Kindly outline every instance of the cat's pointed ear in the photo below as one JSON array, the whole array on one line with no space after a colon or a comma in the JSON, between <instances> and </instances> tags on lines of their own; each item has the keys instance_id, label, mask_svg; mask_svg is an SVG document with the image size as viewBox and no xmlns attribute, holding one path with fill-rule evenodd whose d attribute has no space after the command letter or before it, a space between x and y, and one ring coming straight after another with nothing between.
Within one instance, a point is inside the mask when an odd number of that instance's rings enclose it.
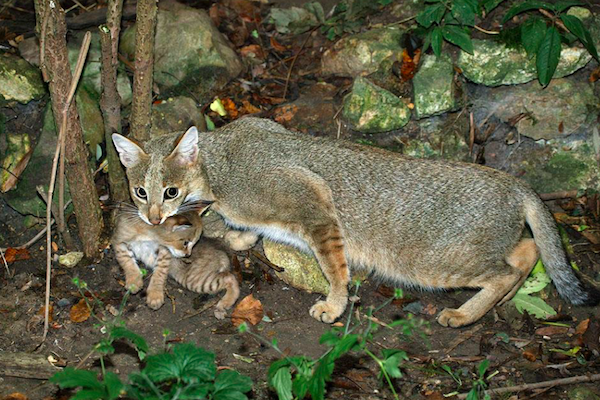
<instances>
[{"instance_id":1,"label":"cat's pointed ear","mask_svg":"<svg viewBox=\"0 0 600 400\"><path fill-rule=\"evenodd\" d=\"M196 127L192 126L180 137L175 148L169 157L176 162L183 166L190 166L196 163L199 151L198 146L198 131Z\"/></svg>"},{"instance_id":2,"label":"cat's pointed ear","mask_svg":"<svg viewBox=\"0 0 600 400\"><path fill-rule=\"evenodd\" d=\"M141 159L141 158L146 156L146 153L136 144L132 141L119 134L115 133L111 136L116 149L119 154L120 160L123 165L127 168L130 168L136 165Z\"/></svg>"}]
</instances>

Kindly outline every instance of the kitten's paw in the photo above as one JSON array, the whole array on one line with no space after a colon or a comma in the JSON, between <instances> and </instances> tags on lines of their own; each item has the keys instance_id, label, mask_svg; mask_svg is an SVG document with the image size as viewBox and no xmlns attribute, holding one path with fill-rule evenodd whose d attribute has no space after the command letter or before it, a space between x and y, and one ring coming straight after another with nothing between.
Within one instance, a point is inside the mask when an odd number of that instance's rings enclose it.
<instances>
[{"instance_id":1,"label":"kitten's paw","mask_svg":"<svg viewBox=\"0 0 600 400\"><path fill-rule=\"evenodd\" d=\"M143 278L141 274L133 277L127 277L126 280L125 287L130 290L131 293L134 294L138 293L143 287Z\"/></svg>"},{"instance_id":2,"label":"kitten's paw","mask_svg":"<svg viewBox=\"0 0 600 400\"><path fill-rule=\"evenodd\" d=\"M164 303L164 295L165 294L160 291L148 291L147 293L147 297L146 301L148 306L154 310L158 310Z\"/></svg>"},{"instance_id":3,"label":"kitten's paw","mask_svg":"<svg viewBox=\"0 0 600 400\"><path fill-rule=\"evenodd\" d=\"M470 318L462 312L456 309L444 308L440 313L437 318L438 323L446 327L451 327L455 328L463 326L471 323Z\"/></svg>"},{"instance_id":4,"label":"kitten's paw","mask_svg":"<svg viewBox=\"0 0 600 400\"><path fill-rule=\"evenodd\" d=\"M216 318L220 320L224 319L226 315L226 311L224 308L216 307L215 306L214 314L215 318Z\"/></svg>"},{"instance_id":5,"label":"kitten's paw","mask_svg":"<svg viewBox=\"0 0 600 400\"><path fill-rule=\"evenodd\" d=\"M255 245L258 240L258 236L256 233L249 231L230 231L224 234L224 239L228 246L233 250L238 251L242 251L247 250L251 248Z\"/></svg>"},{"instance_id":6,"label":"kitten's paw","mask_svg":"<svg viewBox=\"0 0 600 400\"><path fill-rule=\"evenodd\" d=\"M309 312L311 316L319 321L326 323L333 323L343 312L345 308L345 305L336 304L335 302L327 301L319 301L312 306Z\"/></svg>"}]
</instances>

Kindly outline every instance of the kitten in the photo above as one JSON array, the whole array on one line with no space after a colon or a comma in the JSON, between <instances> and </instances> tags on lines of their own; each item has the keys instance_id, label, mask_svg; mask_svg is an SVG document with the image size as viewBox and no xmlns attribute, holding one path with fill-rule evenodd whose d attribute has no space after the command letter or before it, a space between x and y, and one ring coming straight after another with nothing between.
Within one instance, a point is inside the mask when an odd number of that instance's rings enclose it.
<instances>
[{"instance_id":1,"label":"kitten","mask_svg":"<svg viewBox=\"0 0 600 400\"><path fill-rule=\"evenodd\" d=\"M395 282L434 288L481 288L479 292L458 309L443 309L437 321L444 326L457 327L473 323L500 301L508 300L525 280L540 253L547 270L560 294L574 304L593 304L597 302L598 291L585 289L568 263L553 217L534 191L523 182L505 173L478 165L430 159L415 159L380 149L337 140L292 133L272 121L255 118L242 118L214 131L199 134L196 128L153 138L142 145L113 133L113 142L126 169L132 197L144 221L158 226L198 200L213 202L211 209L223 216L231 226L244 228L313 252L330 284L329 296L311 307L310 314L320 321L331 323L342 314L347 304L349 276L348 264L369 269ZM521 239L525 224L531 228L535 239Z\"/></svg>"},{"instance_id":2,"label":"kitten","mask_svg":"<svg viewBox=\"0 0 600 400\"><path fill-rule=\"evenodd\" d=\"M124 270L126 277L126 285L134 293L138 292L143 285L141 272L136 260L143 262L148 268L154 270L147 291L147 304L154 309L160 308L164 302L164 289L167 275L169 275L186 288L199 293L215 294L222 290L226 290L226 294L215 306L215 317L222 319L225 315L225 310L231 307L239 296L239 286L237 280L229 271L230 266L228 254L219 248L217 241L205 239L195 247L202 233L202 223L198 211L192 211L168 218L164 224L157 226L145 224L137 215L133 209L120 215L111 241L115 250L117 260ZM253 246L258 238L253 233L230 231L225 234L225 241L233 250L245 250Z\"/></svg>"}]
</instances>

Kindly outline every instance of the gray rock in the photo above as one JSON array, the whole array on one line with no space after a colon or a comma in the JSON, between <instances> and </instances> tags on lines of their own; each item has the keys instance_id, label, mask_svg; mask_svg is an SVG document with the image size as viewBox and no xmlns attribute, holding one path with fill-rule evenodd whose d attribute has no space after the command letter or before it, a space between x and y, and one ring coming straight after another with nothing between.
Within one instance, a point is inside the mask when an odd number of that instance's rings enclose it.
<instances>
[{"instance_id":1,"label":"gray rock","mask_svg":"<svg viewBox=\"0 0 600 400\"><path fill-rule=\"evenodd\" d=\"M299 34L307 31L323 22L324 18L324 13L323 8L319 2L312 2L304 4L303 8L295 7L294 6L286 9L275 7L270 8L269 21L275 24L275 27L278 32L285 34Z\"/></svg>"},{"instance_id":2,"label":"gray rock","mask_svg":"<svg viewBox=\"0 0 600 400\"><path fill-rule=\"evenodd\" d=\"M2 164L2 169L0 172L0 191L5 192L11 189L11 186L15 185L14 176L18 173L17 169L19 164L26 158L31 148L30 138L28 133L18 133L8 132L6 135L6 150L3 155ZM0 129L0 134L3 132Z\"/></svg>"},{"instance_id":3,"label":"gray rock","mask_svg":"<svg viewBox=\"0 0 600 400\"><path fill-rule=\"evenodd\" d=\"M0 54L0 107L11 101L15 101L25 104L34 99L39 99L46 93L40 70L31 65L25 60L17 56L5 53Z\"/></svg>"},{"instance_id":4,"label":"gray rock","mask_svg":"<svg viewBox=\"0 0 600 400\"><path fill-rule=\"evenodd\" d=\"M162 95L173 95L195 93L201 101L209 99L210 92L221 88L231 79L235 77L241 72L243 67L239 58L230 46L224 36L218 31L205 11L172 2L163 4L158 12L154 56L154 83L158 85ZM120 50L132 60L135 54L135 25L123 32L121 41Z\"/></svg>"},{"instance_id":5,"label":"gray rock","mask_svg":"<svg viewBox=\"0 0 600 400\"><path fill-rule=\"evenodd\" d=\"M457 63L466 78L473 82L488 86L510 85L526 83L537 78L535 59L529 58L524 49L519 50L507 47L503 44L490 40L473 40L474 51L472 55L464 51L460 51ZM560 78L570 74L584 67L591 60L591 56L584 48L570 47L563 45L560 60L554 78Z\"/></svg>"},{"instance_id":6,"label":"gray rock","mask_svg":"<svg viewBox=\"0 0 600 400\"><path fill-rule=\"evenodd\" d=\"M400 59L403 49L401 45L401 40L404 30L396 26L387 26L385 27L349 36L340 40L323 54L322 61L322 73L327 74L343 76L353 76L364 75L376 72L383 61L392 57Z\"/></svg>"},{"instance_id":7,"label":"gray rock","mask_svg":"<svg viewBox=\"0 0 600 400\"><path fill-rule=\"evenodd\" d=\"M65 298L61 298L57 303L57 306L61 308L63 308L67 307L71 305L71 301L69 299Z\"/></svg>"},{"instance_id":8,"label":"gray rock","mask_svg":"<svg viewBox=\"0 0 600 400\"><path fill-rule=\"evenodd\" d=\"M595 392L589 388L581 386L578 386L573 388L568 391L568 400L600 400L600 396Z\"/></svg>"},{"instance_id":9,"label":"gray rock","mask_svg":"<svg viewBox=\"0 0 600 400\"><path fill-rule=\"evenodd\" d=\"M171 132L184 131L193 126L202 127L204 123L204 117L197 106L195 101L191 98L182 96L178 97L170 98L152 106L152 118L151 137Z\"/></svg>"},{"instance_id":10,"label":"gray rock","mask_svg":"<svg viewBox=\"0 0 600 400\"><path fill-rule=\"evenodd\" d=\"M462 119L458 119L453 115L450 116L445 115L423 119L418 121L419 131L414 134L400 136L399 140L402 144L401 152L406 155L418 158L430 158L435 159L440 158L449 160L469 162L472 161L470 154L469 147L464 133L468 131L468 124L466 118Z\"/></svg>"},{"instance_id":11,"label":"gray rock","mask_svg":"<svg viewBox=\"0 0 600 400\"><path fill-rule=\"evenodd\" d=\"M385 132L401 128L409 122L411 115L410 108L397 96L375 85L365 78L359 77L355 79L352 91L344 100L343 111L343 115L347 122L349 122L356 131L367 133L372 133Z\"/></svg>"},{"instance_id":12,"label":"gray rock","mask_svg":"<svg viewBox=\"0 0 600 400\"><path fill-rule=\"evenodd\" d=\"M527 115L516 123L516 128L521 135L530 137L535 140L560 138L589 130L598 114L598 100L594 95L592 87L586 80L578 79L553 79L547 88L542 88L536 81L523 85L507 87L503 87L485 91L486 95L474 102L476 109L483 110L482 114L494 115L505 123L522 113Z\"/></svg>"},{"instance_id":13,"label":"gray rock","mask_svg":"<svg viewBox=\"0 0 600 400\"><path fill-rule=\"evenodd\" d=\"M422 118L439 114L456 109L457 103L455 96L454 69L450 59L444 56L439 58L433 55L424 55L420 68L413 79L413 93L416 118Z\"/></svg>"}]
</instances>

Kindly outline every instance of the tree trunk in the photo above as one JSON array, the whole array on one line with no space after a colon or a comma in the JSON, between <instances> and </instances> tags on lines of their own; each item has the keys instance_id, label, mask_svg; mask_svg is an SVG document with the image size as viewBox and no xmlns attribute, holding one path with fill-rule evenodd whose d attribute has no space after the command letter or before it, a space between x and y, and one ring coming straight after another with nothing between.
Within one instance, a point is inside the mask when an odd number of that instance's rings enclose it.
<instances>
[{"instance_id":1,"label":"tree trunk","mask_svg":"<svg viewBox=\"0 0 600 400\"><path fill-rule=\"evenodd\" d=\"M66 175L76 216L79 235L82 242L85 255L96 259L99 255L99 241L103 225L102 215L92 174L88 163L89 153L83 141L83 136L76 105L74 99L67 117L67 127L65 137L65 153L61 156L65 158ZM44 48L42 69L45 79L49 84L52 105L56 126L61 127L63 114L71 83L72 76L68 61L68 54L66 44L66 27L64 10L57 1L35 0L38 33L38 37ZM47 16L47 22L42 20Z\"/></svg>"},{"instance_id":2,"label":"tree trunk","mask_svg":"<svg viewBox=\"0 0 600 400\"><path fill-rule=\"evenodd\" d=\"M133 86L133 98L130 129L130 136L135 139L142 141L150 139L153 73L154 43L157 9L157 0L138 0L137 4L135 67Z\"/></svg>"},{"instance_id":3,"label":"tree trunk","mask_svg":"<svg viewBox=\"0 0 600 400\"><path fill-rule=\"evenodd\" d=\"M107 12L107 24L100 27L100 37L102 49L102 84L103 90L101 100L101 105L104 123L108 168L108 177L112 202L118 202L129 201L129 193L128 186L124 171L112 141L112 133L122 133L121 119L120 96L117 89L118 46L123 0L109 0Z\"/></svg>"}]
</instances>

